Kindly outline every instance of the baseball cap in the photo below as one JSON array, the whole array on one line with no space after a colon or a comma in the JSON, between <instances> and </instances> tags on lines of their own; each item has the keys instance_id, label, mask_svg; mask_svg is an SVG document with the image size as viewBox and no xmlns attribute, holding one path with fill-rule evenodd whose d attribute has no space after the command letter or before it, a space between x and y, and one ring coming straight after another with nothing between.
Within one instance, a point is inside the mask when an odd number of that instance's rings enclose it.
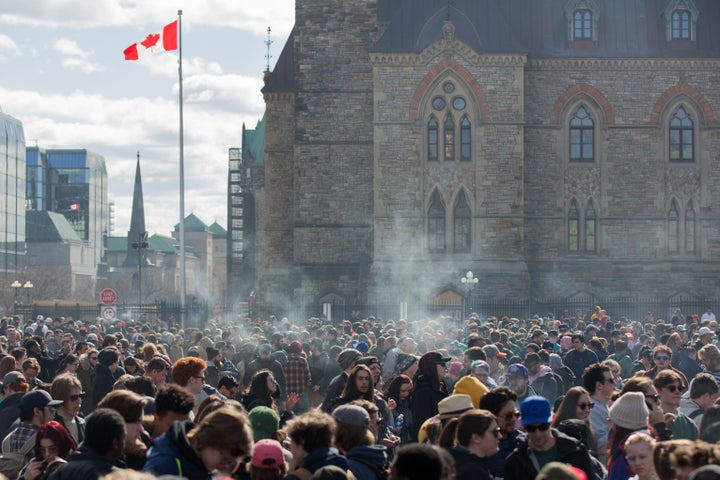
<instances>
[{"instance_id":1,"label":"baseball cap","mask_svg":"<svg viewBox=\"0 0 720 480\"><path fill-rule=\"evenodd\" d=\"M24 374L18 371L11 371L6 374L3 379L3 387L11 384L23 383L27 383Z\"/></svg>"},{"instance_id":2,"label":"baseball cap","mask_svg":"<svg viewBox=\"0 0 720 480\"><path fill-rule=\"evenodd\" d=\"M257 468L264 469L279 470L283 464L284 460L283 451L282 447L278 441L270 439L263 439L258 441L254 445L251 460L251 465Z\"/></svg>"},{"instance_id":3,"label":"baseball cap","mask_svg":"<svg viewBox=\"0 0 720 480\"><path fill-rule=\"evenodd\" d=\"M521 403L521 422L523 426L539 423L550 423L552 420L552 414L550 402L542 396L529 396Z\"/></svg>"},{"instance_id":4,"label":"baseball cap","mask_svg":"<svg viewBox=\"0 0 720 480\"><path fill-rule=\"evenodd\" d=\"M698 333L700 336L708 334L713 334L712 330L711 330L707 327L701 327Z\"/></svg>"},{"instance_id":5,"label":"baseball cap","mask_svg":"<svg viewBox=\"0 0 720 480\"><path fill-rule=\"evenodd\" d=\"M487 357L497 357L504 358L508 356L505 352L501 352L497 346L493 344L489 344L491 345L486 345L482 347Z\"/></svg>"},{"instance_id":6,"label":"baseball cap","mask_svg":"<svg viewBox=\"0 0 720 480\"><path fill-rule=\"evenodd\" d=\"M459 416L462 413L468 410L471 410L475 408L473 404L470 395L464 394L453 394L441 400L438 404L438 414L440 419L447 419Z\"/></svg>"},{"instance_id":7,"label":"baseball cap","mask_svg":"<svg viewBox=\"0 0 720 480\"><path fill-rule=\"evenodd\" d=\"M355 405L342 405L333 410L332 415L336 422L344 425L353 426L365 426L369 425L370 419L368 412L362 407Z\"/></svg>"},{"instance_id":8,"label":"baseball cap","mask_svg":"<svg viewBox=\"0 0 720 480\"><path fill-rule=\"evenodd\" d=\"M43 390L34 390L24 394L19 404L20 410L26 412L31 410L34 408L43 408L47 406L56 406L62 404L63 400L53 400L49 393Z\"/></svg>"},{"instance_id":9,"label":"baseball cap","mask_svg":"<svg viewBox=\"0 0 720 480\"><path fill-rule=\"evenodd\" d=\"M523 365L519 363L516 363L509 366L506 371L506 375L515 376L519 377L528 378L529 374L527 368Z\"/></svg>"}]
</instances>

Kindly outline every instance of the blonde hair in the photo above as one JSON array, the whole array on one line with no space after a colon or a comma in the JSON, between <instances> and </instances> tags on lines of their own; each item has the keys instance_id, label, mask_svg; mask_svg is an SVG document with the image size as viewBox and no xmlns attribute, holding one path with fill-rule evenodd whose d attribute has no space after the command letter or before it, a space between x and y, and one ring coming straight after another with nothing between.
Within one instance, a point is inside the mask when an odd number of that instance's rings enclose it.
<instances>
[{"instance_id":1,"label":"blonde hair","mask_svg":"<svg viewBox=\"0 0 720 480\"><path fill-rule=\"evenodd\" d=\"M231 406L224 406L207 415L198 423L197 427L187 434L193 448L199 453L205 448L210 447L229 452L233 457L240 457L248 455L252 452L253 436L247 417L235 408Z\"/></svg>"}]
</instances>

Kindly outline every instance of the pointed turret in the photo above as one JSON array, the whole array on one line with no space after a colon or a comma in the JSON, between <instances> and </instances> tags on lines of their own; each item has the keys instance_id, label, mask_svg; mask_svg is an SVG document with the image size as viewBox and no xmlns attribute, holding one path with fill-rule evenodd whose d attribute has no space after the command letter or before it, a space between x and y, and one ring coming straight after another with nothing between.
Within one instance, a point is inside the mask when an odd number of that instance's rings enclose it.
<instances>
[{"instance_id":1,"label":"pointed turret","mask_svg":"<svg viewBox=\"0 0 720 480\"><path fill-rule=\"evenodd\" d=\"M128 232L128 246L127 255L123 266L128 267L137 266L139 257L137 244L147 244L147 232L145 227L144 206L140 165L140 155L138 150L135 178L131 218L130 229Z\"/></svg>"}]
</instances>

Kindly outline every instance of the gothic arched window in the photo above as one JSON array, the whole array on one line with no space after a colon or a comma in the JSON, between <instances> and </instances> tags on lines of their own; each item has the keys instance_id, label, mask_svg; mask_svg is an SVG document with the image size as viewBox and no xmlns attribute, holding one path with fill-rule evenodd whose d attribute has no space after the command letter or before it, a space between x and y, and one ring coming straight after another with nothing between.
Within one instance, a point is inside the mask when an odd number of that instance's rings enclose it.
<instances>
[{"instance_id":1,"label":"gothic arched window","mask_svg":"<svg viewBox=\"0 0 720 480\"><path fill-rule=\"evenodd\" d=\"M680 238L679 231L679 215L676 202L673 198L667 218L668 232L668 253L677 253L679 250L679 242Z\"/></svg>"},{"instance_id":2,"label":"gothic arched window","mask_svg":"<svg viewBox=\"0 0 720 480\"><path fill-rule=\"evenodd\" d=\"M594 161L594 123L584 106L580 106L570 121L569 139L570 157L570 161L581 162L590 162Z\"/></svg>"},{"instance_id":3,"label":"gothic arched window","mask_svg":"<svg viewBox=\"0 0 720 480\"><path fill-rule=\"evenodd\" d=\"M573 20L573 36L574 40L589 40L593 38L592 31L592 12L588 8L574 11Z\"/></svg>"},{"instance_id":4,"label":"gothic arched window","mask_svg":"<svg viewBox=\"0 0 720 480\"><path fill-rule=\"evenodd\" d=\"M585 213L585 252L594 252L596 249L596 216L594 207L591 200L587 206Z\"/></svg>"},{"instance_id":5,"label":"gothic arched window","mask_svg":"<svg viewBox=\"0 0 720 480\"><path fill-rule=\"evenodd\" d=\"M427 224L427 236L429 253L440 253L445 252L445 209L441 198L437 190L432 195L428 211Z\"/></svg>"},{"instance_id":6,"label":"gothic arched window","mask_svg":"<svg viewBox=\"0 0 720 480\"><path fill-rule=\"evenodd\" d=\"M691 200L686 208L685 215L685 253L696 253L696 222L695 213Z\"/></svg>"},{"instance_id":7,"label":"gothic arched window","mask_svg":"<svg viewBox=\"0 0 720 480\"><path fill-rule=\"evenodd\" d=\"M428 122L427 127L428 156L428 160L438 160L438 125L437 121L434 116L431 116Z\"/></svg>"},{"instance_id":8,"label":"gothic arched window","mask_svg":"<svg viewBox=\"0 0 720 480\"><path fill-rule=\"evenodd\" d=\"M453 212L453 252L466 252L470 251L471 245L471 211L464 192L461 191L457 198Z\"/></svg>"},{"instance_id":9,"label":"gothic arched window","mask_svg":"<svg viewBox=\"0 0 720 480\"><path fill-rule=\"evenodd\" d=\"M691 13L687 10L674 10L671 15L671 22L672 40L689 40L690 38Z\"/></svg>"},{"instance_id":10,"label":"gothic arched window","mask_svg":"<svg viewBox=\"0 0 720 480\"><path fill-rule=\"evenodd\" d=\"M467 161L471 160L471 125L470 121L467 116L463 116L460 123L460 142L461 140L460 159L463 161Z\"/></svg>"},{"instance_id":11,"label":"gothic arched window","mask_svg":"<svg viewBox=\"0 0 720 480\"><path fill-rule=\"evenodd\" d=\"M573 199L570 205L567 218L568 226L568 250L571 252L579 252L579 231L580 217L577 202Z\"/></svg>"},{"instance_id":12,"label":"gothic arched window","mask_svg":"<svg viewBox=\"0 0 720 480\"><path fill-rule=\"evenodd\" d=\"M669 129L669 155L670 161L677 162L694 162L694 122L683 106L679 106L670 120Z\"/></svg>"},{"instance_id":13,"label":"gothic arched window","mask_svg":"<svg viewBox=\"0 0 720 480\"><path fill-rule=\"evenodd\" d=\"M453 161L455 158L455 124L452 117L449 113L446 117L443 128L444 140L444 161Z\"/></svg>"}]
</instances>

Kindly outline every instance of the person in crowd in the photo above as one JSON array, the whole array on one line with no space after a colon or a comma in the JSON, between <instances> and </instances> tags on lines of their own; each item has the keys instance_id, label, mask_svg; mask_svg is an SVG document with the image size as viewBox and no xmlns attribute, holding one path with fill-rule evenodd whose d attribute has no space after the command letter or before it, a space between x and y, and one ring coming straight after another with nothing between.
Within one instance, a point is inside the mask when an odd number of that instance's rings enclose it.
<instances>
[{"instance_id":1,"label":"person in crowd","mask_svg":"<svg viewBox=\"0 0 720 480\"><path fill-rule=\"evenodd\" d=\"M65 464L70 454L77 449L77 445L64 427L55 421L50 421L40 426L35 439L34 452L34 456L19 473L18 480L46 480L56 469Z\"/></svg>"},{"instance_id":2,"label":"person in crowd","mask_svg":"<svg viewBox=\"0 0 720 480\"><path fill-rule=\"evenodd\" d=\"M176 384L185 388L195 396L196 406L208 395L203 395L203 386L205 382L205 374L206 364L202 359L194 357L183 357L174 364L171 371L171 375L173 380Z\"/></svg>"},{"instance_id":3,"label":"person in crowd","mask_svg":"<svg viewBox=\"0 0 720 480\"><path fill-rule=\"evenodd\" d=\"M348 380L342 393L335 401L335 406L346 404L358 399L364 399L370 401L374 401L373 375L371 371L366 365L358 364L350 373Z\"/></svg>"},{"instance_id":4,"label":"person in crowd","mask_svg":"<svg viewBox=\"0 0 720 480\"><path fill-rule=\"evenodd\" d=\"M303 413L309 409L309 392L311 385L311 374L309 366L303 352L301 342L295 340L291 342L288 352L288 360L285 366L285 378L287 391L288 395L295 394L298 400L292 409L297 413Z\"/></svg>"},{"instance_id":5,"label":"person in crowd","mask_svg":"<svg viewBox=\"0 0 720 480\"><path fill-rule=\"evenodd\" d=\"M335 401L342 393L351 372L356 365L357 361L362 358L362 353L354 348L348 348L341 351L337 358L337 362L343 371L337 375L331 380L326 389L326 394L321 406L322 411L328 413L332 410ZM327 362L330 364L333 362Z\"/></svg>"},{"instance_id":6,"label":"person in crowd","mask_svg":"<svg viewBox=\"0 0 720 480\"><path fill-rule=\"evenodd\" d=\"M116 411L122 415L125 422L126 434L124 448L125 461L128 467L137 470L141 470L145 462L146 454L151 442L149 436L144 430L142 422L144 408L147 402L145 398L133 392L126 390L113 390L104 397L98 404L98 408L108 408Z\"/></svg>"},{"instance_id":7,"label":"person in crowd","mask_svg":"<svg viewBox=\"0 0 720 480\"><path fill-rule=\"evenodd\" d=\"M19 406L22 398L29 389L29 385L21 372L17 371L9 371L3 378L2 387L3 395L3 399L0 405L0 435L3 439L10 431L12 426L17 420L20 413Z\"/></svg>"},{"instance_id":8,"label":"person in crowd","mask_svg":"<svg viewBox=\"0 0 720 480\"><path fill-rule=\"evenodd\" d=\"M71 374L65 374L55 377L51 385L50 393L53 398L62 401L58 408L55 416L55 420L67 429L67 430L77 445L81 444L84 440L85 432L85 421L80 415L80 410L83 399L83 395L81 383L76 377Z\"/></svg>"},{"instance_id":9,"label":"person in crowd","mask_svg":"<svg viewBox=\"0 0 720 480\"><path fill-rule=\"evenodd\" d=\"M500 376L502 364L502 360L506 358L507 354L499 349L497 345L493 344L489 344L482 347L486 357L484 360L486 361L490 369L489 383L497 385Z\"/></svg>"},{"instance_id":10,"label":"person in crowd","mask_svg":"<svg viewBox=\"0 0 720 480\"><path fill-rule=\"evenodd\" d=\"M312 410L294 418L288 423L286 432L290 440L290 448L296 469L290 472L285 480L301 480L314 473L322 467L332 465L347 471L349 467L346 457L340 454L332 446L336 427L334 419L329 415L320 411Z\"/></svg>"},{"instance_id":11,"label":"person in crowd","mask_svg":"<svg viewBox=\"0 0 720 480\"><path fill-rule=\"evenodd\" d=\"M611 436L609 442L609 459L608 476L609 480L617 480L626 479L631 476L628 464L622 447L631 434L638 432L648 433L649 412L643 392L631 391L621 395L613 404L610 409L610 418L612 426Z\"/></svg>"},{"instance_id":12,"label":"person in crowd","mask_svg":"<svg viewBox=\"0 0 720 480\"><path fill-rule=\"evenodd\" d=\"M416 439L419 428L425 420L432 417L438 413L438 402L449 395L442 380L447 369L446 364L452 359L449 357L445 357L437 351L429 351L420 357L417 374L413 380L413 390L411 396L411 409L414 423L411 433L412 438Z\"/></svg>"},{"instance_id":13,"label":"person in crowd","mask_svg":"<svg viewBox=\"0 0 720 480\"><path fill-rule=\"evenodd\" d=\"M615 352L608 357L608 359L616 361L620 367L619 377L622 379L630 378L633 374L633 362L629 348L628 350L627 342L623 340L619 340L614 343Z\"/></svg>"},{"instance_id":14,"label":"person in crowd","mask_svg":"<svg viewBox=\"0 0 720 480\"><path fill-rule=\"evenodd\" d=\"M620 364L616 361L608 358L600 362L601 365L605 365L609 368L614 380L614 389L621 390L624 384L621 376L622 368Z\"/></svg>"},{"instance_id":15,"label":"person in crowd","mask_svg":"<svg viewBox=\"0 0 720 480\"><path fill-rule=\"evenodd\" d=\"M66 373L73 375L75 375L79 367L80 361L80 357L73 354L69 354L59 359L58 366L56 372L56 377Z\"/></svg>"},{"instance_id":16,"label":"person in crowd","mask_svg":"<svg viewBox=\"0 0 720 480\"><path fill-rule=\"evenodd\" d=\"M566 354L563 360L564 364L570 368L575 376L576 380L575 386L582 386L582 375L586 368L595 363L599 362L597 355L592 351L586 348L585 343L585 335L578 333L571 335L571 341L573 349Z\"/></svg>"},{"instance_id":17,"label":"person in crowd","mask_svg":"<svg viewBox=\"0 0 720 480\"><path fill-rule=\"evenodd\" d=\"M145 375L151 379L156 388L158 388L166 383L169 368L169 364L161 357L154 357L145 366Z\"/></svg>"},{"instance_id":18,"label":"person in crowd","mask_svg":"<svg viewBox=\"0 0 720 480\"><path fill-rule=\"evenodd\" d=\"M612 396L615 389L615 382L609 366L597 363L588 367L584 372L582 378L586 390L589 394L593 406L589 411L589 419L597 444L597 457L604 465L606 462L607 444L611 428L608 420L609 416L609 408Z\"/></svg>"},{"instance_id":19,"label":"person in crowd","mask_svg":"<svg viewBox=\"0 0 720 480\"><path fill-rule=\"evenodd\" d=\"M269 344L265 343L258 346L257 352L258 356L248 364L247 364L243 381L243 385L249 385L253 376L260 370L270 370L277 382L279 389L279 394L281 399L286 395L286 383L283 365L273 357L272 347Z\"/></svg>"},{"instance_id":20,"label":"person in crowd","mask_svg":"<svg viewBox=\"0 0 720 480\"><path fill-rule=\"evenodd\" d=\"M505 387L500 387L492 390L482 397L480 401L480 408L489 411L495 416L501 435L497 453L489 457L486 461L492 473L496 480L504 478L504 467L507 456L511 453L520 445L520 441L525 435L516 428L520 413L517 409L516 405L517 395L511 390Z\"/></svg>"},{"instance_id":21,"label":"person in crowd","mask_svg":"<svg viewBox=\"0 0 720 480\"><path fill-rule=\"evenodd\" d=\"M720 349L715 345L710 344L705 346L699 350L698 355L704 368L706 373L711 374L720 385Z\"/></svg>"},{"instance_id":22,"label":"person in crowd","mask_svg":"<svg viewBox=\"0 0 720 480\"><path fill-rule=\"evenodd\" d=\"M486 359L486 354L481 346L474 346L467 349L463 354L462 366L465 375L471 374L471 369L473 362Z\"/></svg>"},{"instance_id":23,"label":"person in crowd","mask_svg":"<svg viewBox=\"0 0 720 480\"><path fill-rule=\"evenodd\" d=\"M674 414L663 412L660 402L660 398L654 385L648 377L637 375L628 379L620 393L621 396L629 392L639 392L644 395L647 408L649 412L649 424L653 427L657 440L663 441L672 439L672 433L667 424L674 418Z\"/></svg>"},{"instance_id":24,"label":"person in crowd","mask_svg":"<svg viewBox=\"0 0 720 480\"><path fill-rule=\"evenodd\" d=\"M648 377L654 380L658 373L664 370L671 370L678 374L682 380L682 389L684 390L688 387L688 382L683 373L672 366L672 350L667 345L659 345L653 349L653 354L654 366L648 370L645 371L643 375Z\"/></svg>"},{"instance_id":25,"label":"person in crowd","mask_svg":"<svg viewBox=\"0 0 720 480\"><path fill-rule=\"evenodd\" d=\"M624 449L626 460L631 471L636 474L630 480L660 480L655 470L653 459L653 449L656 443L655 439L645 433L633 433L627 439L624 444Z\"/></svg>"},{"instance_id":26,"label":"person in crowd","mask_svg":"<svg viewBox=\"0 0 720 480\"><path fill-rule=\"evenodd\" d=\"M531 388L539 395L547 398L550 403L554 403L560 391L560 387L555 379L555 375L550 367L542 364L540 357L536 352L526 355L524 364L528 371L528 381Z\"/></svg>"},{"instance_id":27,"label":"person in crowd","mask_svg":"<svg viewBox=\"0 0 720 480\"><path fill-rule=\"evenodd\" d=\"M140 359L133 357L129 357L124 360L123 365L125 369L127 374L135 376L144 376L145 372L144 362Z\"/></svg>"},{"instance_id":28,"label":"person in crowd","mask_svg":"<svg viewBox=\"0 0 720 480\"><path fill-rule=\"evenodd\" d=\"M667 369L659 372L653 382L659 396L661 408L665 414L671 413L674 417L669 427L674 439L681 439L696 440L698 437L698 428L694 421L682 413L679 407L681 402L682 388L682 377L674 371Z\"/></svg>"},{"instance_id":29,"label":"person in crowd","mask_svg":"<svg viewBox=\"0 0 720 480\"><path fill-rule=\"evenodd\" d=\"M494 415L487 410L473 409L462 414L453 422L458 423L455 430L456 440L456 445L449 449L455 463L455 476L456 480L493 479L486 459L499 453L499 445L501 434L501 430L497 423Z\"/></svg>"},{"instance_id":30,"label":"person in crowd","mask_svg":"<svg viewBox=\"0 0 720 480\"><path fill-rule=\"evenodd\" d=\"M516 363L510 365L506 370L505 378L501 385L514 391L518 398L517 399L516 404L519 406L525 398L536 395L535 390L529 384L529 373L527 368L521 363Z\"/></svg>"},{"instance_id":31,"label":"person in crowd","mask_svg":"<svg viewBox=\"0 0 720 480\"><path fill-rule=\"evenodd\" d=\"M395 434L400 437L400 444L403 445L413 441L411 434L413 423L413 418L409 400L413 385L411 378L406 375L402 374L393 378L385 392L386 397L393 400L396 406L393 412L393 422Z\"/></svg>"},{"instance_id":32,"label":"person in crowd","mask_svg":"<svg viewBox=\"0 0 720 480\"><path fill-rule=\"evenodd\" d=\"M441 449L435 448L431 445L419 443L413 443L400 448L392 464L390 474L390 480L437 480L443 478L443 469L444 463Z\"/></svg>"},{"instance_id":33,"label":"person in crowd","mask_svg":"<svg viewBox=\"0 0 720 480\"><path fill-rule=\"evenodd\" d=\"M56 412L57 405L61 404L63 401L54 400L49 393L43 390L33 390L24 394L20 402L20 423L3 441L3 454L25 451L25 460L28 461L33 457L33 451L32 446L35 442L37 432L42 425L52 420Z\"/></svg>"},{"instance_id":34,"label":"person in crowd","mask_svg":"<svg viewBox=\"0 0 720 480\"><path fill-rule=\"evenodd\" d=\"M333 410L332 415L336 425L334 444L341 454L347 458L349 469L357 480L380 480L388 464L385 446L375 444L376 439L370 429L370 416L364 408L354 405L342 405Z\"/></svg>"},{"instance_id":35,"label":"person in crowd","mask_svg":"<svg viewBox=\"0 0 720 480\"><path fill-rule=\"evenodd\" d=\"M188 422L175 422L165 434L155 440L147 455L147 460L143 469L156 475L173 475L196 479L213 479L215 470L228 473L234 471L244 457L251 454L253 441L250 426L246 416L233 406L224 406L207 415L193 429L193 424Z\"/></svg>"},{"instance_id":36,"label":"person in crowd","mask_svg":"<svg viewBox=\"0 0 720 480\"><path fill-rule=\"evenodd\" d=\"M720 396L720 387L715 379L712 375L705 373L698 373L692 380L688 394L688 398L681 398L680 411L689 418L694 421L699 428L702 422L704 413L713 405Z\"/></svg>"},{"instance_id":37,"label":"person in crowd","mask_svg":"<svg viewBox=\"0 0 720 480\"><path fill-rule=\"evenodd\" d=\"M550 403L544 397L532 396L525 399L521 405L521 423L527 433L527 437L519 442L519 446L506 458L504 478L509 479L527 478L528 474L536 476L545 465L552 461L557 461L575 466L584 472L589 480L597 480L591 465L590 455L585 447L577 440L562 433L551 427L552 415Z\"/></svg>"},{"instance_id":38,"label":"person in crowd","mask_svg":"<svg viewBox=\"0 0 720 480\"><path fill-rule=\"evenodd\" d=\"M472 362L470 369L469 375L473 376L486 386L489 390L497 387L496 383L490 376L490 366L486 361L482 360L477 360Z\"/></svg>"},{"instance_id":39,"label":"person in crowd","mask_svg":"<svg viewBox=\"0 0 720 480\"><path fill-rule=\"evenodd\" d=\"M89 415L95 408L96 403L92 395L93 384L95 381L95 368L98 363L98 356L100 352L94 348L90 348L80 356L80 365L75 373L83 388L82 389L87 395L80 410L83 415Z\"/></svg>"},{"instance_id":40,"label":"person in crowd","mask_svg":"<svg viewBox=\"0 0 720 480\"><path fill-rule=\"evenodd\" d=\"M70 455L66 464L62 465L49 476L49 480L96 480L112 471L125 466L121 460L123 453L125 438L125 423L121 415L114 410L101 408L94 411L87 421L86 426L86 435L81 449Z\"/></svg>"},{"instance_id":41,"label":"person in crowd","mask_svg":"<svg viewBox=\"0 0 720 480\"><path fill-rule=\"evenodd\" d=\"M36 389L41 386L42 386L43 382L38 378L38 376L42 370L40 364L36 358L27 358L22 365L22 372L26 379L29 385L29 389L32 390Z\"/></svg>"},{"instance_id":42,"label":"person in crowd","mask_svg":"<svg viewBox=\"0 0 720 480\"><path fill-rule=\"evenodd\" d=\"M281 425L285 425L294 415L292 410L297 400L297 395L293 394L289 396L285 403L285 409L281 414L280 409L275 400L280 396L279 387L273 373L268 370L260 370L252 377L250 385L241 402L247 411L249 411L258 406L265 406L273 409L281 417Z\"/></svg>"},{"instance_id":43,"label":"person in crowd","mask_svg":"<svg viewBox=\"0 0 720 480\"><path fill-rule=\"evenodd\" d=\"M594 408L594 404L591 400L589 392L582 387L572 387L565 395L557 410L552 425L559 430L559 424L565 420L573 419L577 419L586 424L588 432L587 445L590 452L596 457L598 453L597 440L595 437L590 419L591 412Z\"/></svg>"},{"instance_id":44,"label":"person in crowd","mask_svg":"<svg viewBox=\"0 0 720 480\"><path fill-rule=\"evenodd\" d=\"M281 445L278 441L269 439L263 439L255 442L250 463L248 467L248 472L251 480L280 480L284 478L289 470L289 465L284 461L283 449Z\"/></svg>"},{"instance_id":45,"label":"person in crowd","mask_svg":"<svg viewBox=\"0 0 720 480\"><path fill-rule=\"evenodd\" d=\"M92 385L92 398L98 404L112 389L114 384L117 379L114 375L118 368L119 364L119 353L117 349L109 347L101 350L98 354L98 362L95 368L95 376Z\"/></svg>"},{"instance_id":46,"label":"person in crowd","mask_svg":"<svg viewBox=\"0 0 720 480\"><path fill-rule=\"evenodd\" d=\"M234 377L230 375L226 375L221 378L218 382L217 387L218 392L223 398L228 399L234 399L238 392L239 388L239 383Z\"/></svg>"},{"instance_id":47,"label":"person in crowd","mask_svg":"<svg viewBox=\"0 0 720 480\"><path fill-rule=\"evenodd\" d=\"M479 408L481 398L489 391L488 387L475 377L470 375L466 375L459 380L455 385L454 389L452 392L453 395L460 394L465 394L469 396L475 408Z\"/></svg>"},{"instance_id":48,"label":"person in crowd","mask_svg":"<svg viewBox=\"0 0 720 480\"><path fill-rule=\"evenodd\" d=\"M279 441L284 441L285 437L284 431L280 430L280 418L276 412L269 407L261 406L257 406L247 413L253 433L253 437L256 442L263 439L269 439ZM290 470L294 468L294 461L291 453L283 447L284 460L288 465Z\"/></svg>"},{"instance_id":49,"label":"person in crowd","mask_svg":"<svg viewBox=\"0 0 720 480\"><path fill-rule=\"evenodd\" d=\"M175 421L183 422L189 419L195 405L195 400L193 395L189 393L186 389L175 384L163 385L159 388L155 397L155 412L153 416L152 433L152 439L156 438L164 434Z\"/></svg>"}]
</instances>

